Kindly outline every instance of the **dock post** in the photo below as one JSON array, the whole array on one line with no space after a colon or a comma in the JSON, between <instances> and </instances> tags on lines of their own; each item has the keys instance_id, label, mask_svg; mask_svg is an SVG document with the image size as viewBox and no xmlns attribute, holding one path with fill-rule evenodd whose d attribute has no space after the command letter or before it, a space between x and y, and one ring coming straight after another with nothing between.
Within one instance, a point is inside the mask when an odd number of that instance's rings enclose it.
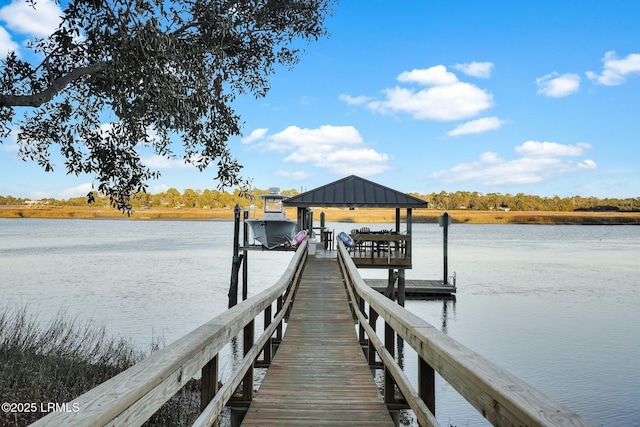
<instances>
[{"instance_id":1,"label":"dock post","mask_svg":"<svg viewBox=\"0 0 640 427\"><path fill-rule=\"evenodd\" d=\"M248 253L247 249L248 243L248 225L247 220L249 216L248 210L243 210L243 247L245 248L243 251L243 262L242 266L243 270L243 279L242 298L244 302L248 297Z\"/></svg>"},{"instance_id":2,"label":"dock post","mask_svg":"<svg viewBox=\"0 0 640 427\"><path fill-rule=\"evenodd\" d=\"M451 219L449 214L445 212L441 217L440 222L440 226L443 227L443 283L445 286L448 282L448 227L451 223Z\"/></svg>"},{"instance_id":3,"label":"dock post","mask_svg":"<svg viewBox=\"0 0 640 427\"><path fill-rule=\"evenodd\" d=\"M242 261L242 256L239 255L239 240L240 218L241 209L237 203L234 209L234 231L233 254L230 287L228 296L229 300L228 308L234 307L237 303L238 299L238 279L240 264Z\"/></svg>"},{"instance_id":4,"label":"dock post","mask_svg":"<svg viewBox=\"0 0 640 427\"><path fill-rule=\"evenodd\" d=\"M403 269L398 269L398 274L397 272L398 277L397 282L398 280L398 285L397 296L398 304L403 307L405 306L405 269L401 268Z\"/></svg>"}]
</instances>

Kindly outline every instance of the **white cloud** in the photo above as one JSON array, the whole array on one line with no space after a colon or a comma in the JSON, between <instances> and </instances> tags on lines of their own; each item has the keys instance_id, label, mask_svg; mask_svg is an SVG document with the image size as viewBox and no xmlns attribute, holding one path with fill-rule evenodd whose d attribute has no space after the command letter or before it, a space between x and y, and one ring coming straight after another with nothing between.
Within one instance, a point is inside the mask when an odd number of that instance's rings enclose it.
<instances>
[{"instance_id":1,"label":"white cloud","mask_svg":"<svg viewBox=\"0 0 640 427\"><path fill-rule=\"evenodd\" d=\"M0 57L5 57L11 51L18 52L19 47L17 43L13 41L10 34L2 27L0 27Z\"/></svg>"},{"instance_id":2,"label":"white cloud","mask_svg":"<svg viewBox=\"0 0 640 427\"><path fill-rule=\"evenodd\" d=\"M626 57L622 59L618 59L614 51L608 51L602 59L603 64L604 64L602 73L599 75L596 73L590 71L586 73L586 76L597 83L609 86L620 85L626 81L627 76L631 74L640 73L640 54L630 54Z\"/></svg>"},{"instance_id":3,"label":"white cloud","mask_svg":"<svg viewBox=\"0 0 640 427\"><path fill-rule=\"evenodd\" d=\"M293 151L300 154L314 156L315 152L319 153L332 150L337 146L362 144L362 138L357 130L351 126L339 126L325 125L315 129L300 128L296 126L291 126L278 133L270 136L257 144L257 148L267 151L273 151L280 152Z\"/></svg>"},{"instance_id":4,"label":"white cloud","mask_svg":"<svg viewBox=\"0 0 640 427\"><path fill-rule=\"evenodd\" d=\"M248 144L262 139L263 139L268 131L268 128L259 128L252 131L249 136L242 138L240 142Z\"/></svg>"},{"instance_id":5,"label":"white cloud","mask_svg":"<svg viewBox=\"0 0 640 427\"><path fill-rule=\"evenodd\" d=\"M418 83L425 86L434 86L451 85L457 83L458 79L455 74L448 71L444 65L439 65L425 69L415 69L409 72L405 71L400 74L397 79L398 81L406 83Z\"/></svg>"},{"instance_id":6,"label":"white cloud","mask_svg":"<svg viewBox=\"0 0 640 427\"><path fill-rule=\"evenodd\" d=\"M365 103L371 100L373 98L365 96L360 96L354 97L347 94L341 94L338 99L350 105L360 105Z\"/></svg>"},{"instance_id":7,"label":"white cloud","mask_svg":"<svg viewBox=\"0 0 640 427\"><path fill-rule=\"evenodd\" d=\"M349 172L368 176L383 172L390 169L389 163L391 159L389 155L377 151L366 146L359 132L353 126L342 126L324 125L314 129L302 128L295 126L291 126L273 135L264 135L261 140L254 141L252 145L258 150L272 152L287 153L283 159L286 163L310 164L316 167L325 169L336 174L344 174L347 164Z\"/></svg>"},{"instance_id":8,"label":"white cloud","mask_svg":"<svg viewBox=\"0 0 640 427\"><path fill-rule=\"evenodd\" d=\"M501 120L497 117L493 116L494 117L486 117L470 121L460 125L455 128L447 133L447 135L452 136L456 136L468 134L475 134L482 133L487 131L499 129L507 121Z\"/></svg>"},{"instance_id":9,"label":"white cloud","mask_svg":"<svg viewBox=\"0 0 640 427\"><path fill-rule=\"evenodd\" d=\"M440 65L425 69L415 69L409 72L403 72L398 77L399 81L405 83L418 83L429 87L419 90L414 88L396 87L383 90L387 99L370 101L366 106L373 111L384 114L405 113L419 120L432 120L441 121L460 120L470 118L493 106L493 96L486 91L470 83L460 82L454 74L446 70L445 66Z\"/></svg>"},{"instance_id":10,"label":"white cloud","mask_svg":"<svg viewBox=\"0 0 640 427\"><path fill-rule=\"evenodd\" d=\"M62 190L60 193L60 197L64 199L85 196L91 191L94 190L92 183L84 183L74 187Z\"/></svg>"},{"instance_id":11,"label":"white cloud","mask_svg":"<svg viewBox=\"0 0 640 427\"><path fill-rule=\"evenodd\" d=\"M587 159L583 161L578 163L577 166L581 169L596 169L597 167L596 163L593 160Z\"/></svg>"},{"instance_id":12,"label":"white cloud","mask_svg":"<svg viewBox=\"0 0 640 427\"><path fill-rule=\"evenodd\" d=\"M385 90L387 99L383 101L372 101L368 105L371 110L385 114L396 112L408 113L416 119L425 119L441 121L459 120L472 117L493 106L493 96L471 84L460 82L452 85L438 86L418 91L397 87Z\"/></svg>"},{"instance_id":13,"label":"white cloud","mask_svg":"<svg viewBox=\"0 0 640 427\"><path fill-rule=\"evenodd\" d=\"M560 75L556 72L554 72L536 79L536 83L538 86L538 91L537 93L556 98L568 96L578 91L580 86L580 76L576 74L564 74Z\"/></svg>"},{"instance_id":14,"label":"white cloud","mask_svg":"<svg viewBox=\"0 0 640 427\"><path fill-rule=\"evenodd\" d=\"M527 141L514 149L522 157L511 160L504 159L494 152L487 152L481 155L479 159L470 163L463 163L447 170L442 170L433 174L432 178L440 178L449 183L456 183L473 181L485 185L522 184L529 184L541 182L554 177L583 170L597 169L597 165L593 160L587 159L581 161L567 160L562 158L581 156L590 145L585 143L579 143L575 145L566 145L550 142Z\"/></svg>"},{"instance_id":15,"label":"white cloud","mask_svg":"<svg viewBox=\"0 0 640 427\"><path fill-rule=\"evenodd\" d=\"M19 147L16 142L13 142L9 143L1 143L0 146L0 152L18 153L19 149Z\"/></svg>"},{"instance_id":16,"label":"white cloud","mask_svg":"<svg viewBox=\"0 0 640 427\"><path fill-rule=\"evenodd\" d=\"M156 154L143 158L142 161L145 165L151 169L165 169L169 170L184 169L190 169L196 167L191 164L186 163L183 158L168 158L157 155Z\"/></svg>"},{"instance_id":17,"label":"white cloud","mask_svg":"<svg viewBox=\"0 0 640 427\"><path fill-rule=\"evenodd\" d=\"M452 67L462 72L467 75L480 78L489 78L494 65L493 63L489 62L470 62L472 63L457 64Z\"/></svg>"},{"instance_id":18,"label":"white cloud","mask_svg":"<svg viewBox=\"0 0 640 427\"><path fill-rule=\"evenodd\" d=\"M17 143L17 129L12 127L10 135L2 140L0 143L0 152L19 153L19 147Z\"/></svg>"},{"instance_id":19,"label":"white cloud","mask_svg":"<svg viewBox=\"0 0 640 427\"><path fill-rule=\"evenodd\" d=\"M159 185L155 185L152 187L150 192L153 194L163 193L167 191L170 187L168 185L164 184L157 184Z\"/></svg>"},{"instance_id":20,"label":"white cloud","mask_svg":"<svg viewBox=\"0 0 640 427\"><path fill-rule=\"evenodd\" d=\"M29 36L38 37L46 37L52 34L60 24L62 12L59 6L55 1L49 0L38 0L34 8L29 5L23 0L13 0L10 4L0 9L0 20L4 21L9 30Z\"/></svg>"},{"instance_id":21,"label":"white cloud","mask_svg":"<svg viewBox=\"0 0 640 427\"><path fill-rule=\"evenodd\" d=\"M566 145L550 142L527 141L519 146L515 147L515 152L526 157L548 157L571 156L578 156L583 155L585 150L591 148L591 145L586 143L579 143L575 145Z\"/></svg>"}]
</instances>

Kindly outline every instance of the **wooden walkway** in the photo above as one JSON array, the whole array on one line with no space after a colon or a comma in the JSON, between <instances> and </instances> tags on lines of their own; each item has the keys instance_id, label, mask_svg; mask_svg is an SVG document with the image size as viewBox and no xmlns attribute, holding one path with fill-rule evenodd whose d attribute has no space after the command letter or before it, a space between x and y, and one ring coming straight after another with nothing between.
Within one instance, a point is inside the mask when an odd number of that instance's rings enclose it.
<instances>
[{"instance_id":1,"label":"wooden walkway","mask_svg":"<svg viewBox=\"0 0 640 427\"><path fill-rule=\"evenodd\" d=\"M310 256L307 261L283 339L261 385L242 422L242 426L394 426L391 416L380 395L357 337L337 259Z\"/></svg>"}]
</instances>

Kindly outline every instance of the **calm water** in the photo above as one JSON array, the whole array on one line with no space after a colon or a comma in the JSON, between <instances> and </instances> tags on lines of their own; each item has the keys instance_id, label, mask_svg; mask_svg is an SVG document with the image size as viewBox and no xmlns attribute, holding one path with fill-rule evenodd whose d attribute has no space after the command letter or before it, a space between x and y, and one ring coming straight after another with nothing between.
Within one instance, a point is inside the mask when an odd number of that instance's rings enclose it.
<instances>
[{"instance_id":1,"label":"calm water","mask_svg":"<svg viewBox=\"0 0 640 427\"><path fill-rule=\"evenodd\" d=\"M454 225L449 230L449 274L457 273L458 293L456 301L408 301L406 307L470 348L601 426L640 426L640 412L635 408L640 400L640 292L640 227L608 226ZM229 283L233 224L229 222L173 221L0 219L0 305L13 307L27 304L46 321L64 309L68 314L105 323L112 334L127 336L144 349L159 335L168 344L226 309ZM434 279L442 277L442 229L435 225L414 225L414 269L407 272L407 278ZM437 417L442 425L477 426L488 425L447 383L437 380ZM290 259L291 253L250 252L249 294L253 294L276 282ZM416 370L416 357L407 345L403 350L405 369L411 378ZM328 224L338 232L351 230L352 224ZM363 277L385 277L386 271L364 271ZM390 227L386 225L370 225L371 229Z\"/></svg>"}]
</instances>

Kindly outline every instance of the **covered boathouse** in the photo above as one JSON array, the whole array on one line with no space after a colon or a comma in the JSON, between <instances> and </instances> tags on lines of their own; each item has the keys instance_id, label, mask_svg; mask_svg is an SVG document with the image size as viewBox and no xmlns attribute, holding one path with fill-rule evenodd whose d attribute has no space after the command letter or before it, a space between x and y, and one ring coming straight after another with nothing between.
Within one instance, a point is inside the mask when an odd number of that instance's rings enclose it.
<instances>
[{"instance_id":1,"label":"covered boathouse","mask_svg":"<svg viewBox=\"0 0 640 427\"><path fill-rule=\"evenodd\" d=\"M313 217L309 213L313 207L336 207L354 210L360 208L395 208L395 228L388 230L372 230L367 227L352 230L351 236L355 244L350 250L355 265L360 268L403 269L412 269L411 233L412 229L412 208L427 208L428 202L354 175L352 175L305 192L284 201L285 206L293 206L297 207L298 229L313 229ZM322 229L321 236L325 239L336 238ZM403 210L406 210L403 223Z\"/></svg>"}]
</instances>

